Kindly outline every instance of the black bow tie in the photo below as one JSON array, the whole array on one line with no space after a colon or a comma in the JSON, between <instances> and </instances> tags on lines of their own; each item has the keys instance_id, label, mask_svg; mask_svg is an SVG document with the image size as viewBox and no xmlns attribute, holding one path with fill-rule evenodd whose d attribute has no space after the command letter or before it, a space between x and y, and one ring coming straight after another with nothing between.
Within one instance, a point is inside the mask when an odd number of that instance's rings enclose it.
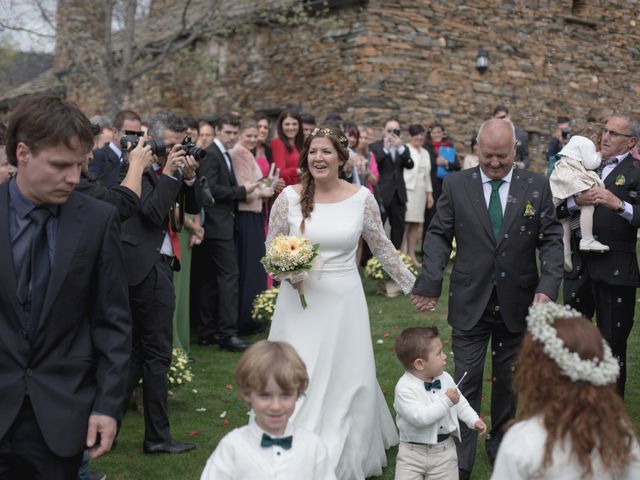
<instances>
[{"instance_id":1,"label":"black bow tie","mask_svg":"<svg viewBox=\"0 0 640 480\"><path fill-rule=\"evenodd\" d=\"M280 447L284 449L290 449L292 445L292 436L290 436L279 438L272 438L264 432L261 441L261 447L265 448L270 447L275 445Z\"/></svg>"},{"instance_id":2,"label":"black bow tie","mask_svg":"<svg viewBox=\"0 0 640 480\"><path fill-rule=\"evenodd\" d=\"M425 389L428 391L429 391L432 389L441 389L441 381L438 379L437 379L432 382L424 382Z\"/></svg>"}]
</instances>

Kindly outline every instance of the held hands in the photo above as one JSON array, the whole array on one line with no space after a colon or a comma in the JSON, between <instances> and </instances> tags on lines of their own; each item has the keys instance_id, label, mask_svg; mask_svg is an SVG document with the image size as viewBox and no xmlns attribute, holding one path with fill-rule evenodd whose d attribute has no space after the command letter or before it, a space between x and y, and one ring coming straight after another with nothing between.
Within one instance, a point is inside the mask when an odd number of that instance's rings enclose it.
<instances>
[{"instance_id":1,"label":"held hands","mask_svg":"<svg viewBox=\"0 0 640 480\"><path fill-rule=\"evenodd\" d=\"M477 430L481 436L484 436L487 432L487 425L480 419L479 419L475 422L474 426L475 430Z\"/></svg>"},{"instance_id":2,"label":"held hands","mask_svg":"<svg viewBox=\"0 0 640 480\"><path fill-rule=\"evenodd\" d=\"M399 136L394 134L390 134L390 136L386 137L385 138L385 147L388 151L391 147L395 147L397 149L398 149L403 145L402 140Z\"/></svg>"},{"instance_id":3,"label":"held hands","mask_svg":"<svg viewBox=\"0 0 640 480\"><path fill-rule=\"evenodd\" d=\"M249 194L253 192L257 188L261 185L261 182L259 181L255 182L253 182L245 184L245 189L247 194Z\"/></svg>"},{"instance_id":4,"label":"held hands","mask_svg":"<svg viewBox=\"0 0 640 480\"><path fill-rule=\"evenodd\" d=\"M86 440L86 445L89 450L89 455L92 460L98 458L111 449L117 430L117 424L115 419L106 415L92 414L89 418L87 435Z\"/></svg>"},{"instance_id":5,"label":"held hands","mask_svg":"<svg viewBox=\"0 0 640 480\"><path fill-rule=\"evenodd\" d=\"M438 297L426 297L418 295L412 294L411 296L411 300L413 304L419 312L424 313L429 312L434 310L436 306L438 301Z\"/></svg>"},{"instance_id":6,"label":"held hands","mask_svg":"<svg viewBox=\"0 0 640 480\"><path fill-rule=\"evenodd\" d=\"M451 401L454 405L458 403L460 399L460 394L457 388L458 387L451 387L446 390L445 394Z\"/></svg>"}]
</instances>

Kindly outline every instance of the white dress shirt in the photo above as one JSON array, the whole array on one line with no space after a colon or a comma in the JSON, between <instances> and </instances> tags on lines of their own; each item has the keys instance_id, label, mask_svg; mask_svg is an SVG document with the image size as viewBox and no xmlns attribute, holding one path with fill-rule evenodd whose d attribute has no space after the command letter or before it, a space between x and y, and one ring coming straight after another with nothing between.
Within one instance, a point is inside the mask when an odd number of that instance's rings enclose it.
<instances>
[{"instance_id":1,"label":"white dress shirt","mask_svg":"<svg viewBox=\"0 0 640 480\"><path fill-rule=\"evenodd\" d=\"M330 465L326 448L317 434L296 427L289 422L282 437L293 436L291 449L284 449L280 446L260 447L262 436L265 432L259 427L252 416L248 425L233 430L222 439L209 459L201 476L202 480L336 480L335 474Z\"/></svg>"},{"instance_id":2,"label":"white dress shirt","mask_svg":"<svg viewBox=\"0 0 640 480\"><path fill-rule=\"evenodd\" d=\"M461 393L458 403L454 405L445 393L448 388L455 387L455 383L452 377L446 372L433 380L439 379L441 383L441 388L427 391L423 381L409 372L405 372L398 382L395 388L394 407L397 413L396 421L400 434L400 441L430 444L436 444L438 434L451 433L460 439L459 419L463 421L469 428L473 428L479 417Z\"/></svg>"}]
</instances>

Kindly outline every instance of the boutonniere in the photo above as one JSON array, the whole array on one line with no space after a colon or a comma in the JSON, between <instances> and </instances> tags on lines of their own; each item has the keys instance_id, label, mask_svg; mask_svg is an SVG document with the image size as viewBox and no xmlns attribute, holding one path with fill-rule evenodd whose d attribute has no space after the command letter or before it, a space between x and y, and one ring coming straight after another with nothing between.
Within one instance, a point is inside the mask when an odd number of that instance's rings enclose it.
<instances>
[{"instance_id":1,"label":"boutonniere","mask_svg":"<svg viewBox=\"0 0 640 480\"><path fill-rule=\"evenodd\" d=\"M615 184L615 185L620 186L625 185L626 181L624 175L619 175L616 177Z\"/></svg>"},{"instance_id":2,"label":"boutonniere","mask_svg":"<svg viewBox=\"0 0 640 480\"><path fill-rule=\"evenodd\" d=\"M530 201L527 201L525 207L524 213L523 216L530 217L534 216L536 212L533 206Z\"/></svg>"}]
</instances>

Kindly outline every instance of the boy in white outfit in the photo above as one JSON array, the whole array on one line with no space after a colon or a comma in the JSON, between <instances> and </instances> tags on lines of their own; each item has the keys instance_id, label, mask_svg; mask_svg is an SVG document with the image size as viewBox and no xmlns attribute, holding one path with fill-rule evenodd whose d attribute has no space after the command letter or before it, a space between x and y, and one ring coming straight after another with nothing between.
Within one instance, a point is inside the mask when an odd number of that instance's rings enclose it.
<instances>
[{"instance_id":1,"label":"boy in white outfit","mask_svg":"<svg viewBox=\"0 0 640 480\"><path fill-rule=\"evenodd\" d=\"M295 427L289 420L294 411L297 399L303 394L308 384L308 376L305 365L292 346L285 342L260 341L252 345L241 357L235 372L238 389L243 398L252 409L252 414L248 425L233 430L222 439L209 459L200 480L336 480L335 474L330 465L326 448L317 434Z\"/></svg>"},{"instance_id":2,"label":"boy in white outfit","mask_svg":"<svg viewBox=\"0 0 640 480\"><path fill-rule=\"evenodd\" d=\"M460 439L459 419L482 435L486 433L487 427L457 388L452 377L444 370L446 359L436 327L413 327L404 330L400 335L395 346L396 355L405 369L405 373L399 380L395 389L394 407L397 413L396 421L400 434L400 444L396 464L395 480L420 480L427 479L458 480L458 465L456 447L452 435Z\"/></svg>"}]
</instances>

